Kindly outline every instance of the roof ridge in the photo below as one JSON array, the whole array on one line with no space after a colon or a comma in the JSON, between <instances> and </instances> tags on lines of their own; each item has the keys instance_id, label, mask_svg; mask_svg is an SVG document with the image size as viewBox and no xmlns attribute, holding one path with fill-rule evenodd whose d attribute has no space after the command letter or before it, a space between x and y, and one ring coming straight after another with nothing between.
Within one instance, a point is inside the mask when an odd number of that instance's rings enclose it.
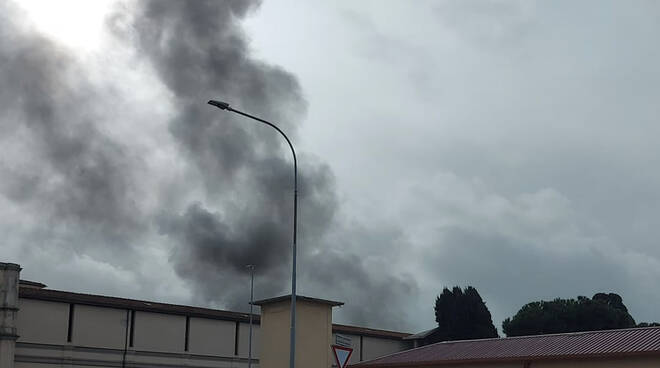
<instances>
[{"instance_id":1,"label":"roof ridge","mask_svg":"<svg viewBox=\"0 0 660 368\"><path fill-rule=\"evenodd\" d=\"M628 331L639 330L660 329L660 326L647 326L645 327L635 327L616 329L593 330L585 331L581 331L567 332L547 334L526 335L522 336L501 337L500 339L512 339L533 338L537 337L560 336L583 335L603 333L607 333ZM499 338L492 338L488 339L478 339L481 340L488 340L497 339ZM474 340L459 340L462 341L476 341Z\"/></svg>"},{"instance_id":2,"label":"roof ridge","mask_svg":"<svg viewBox=\"0 0 660 368\"><path fill-rule=\"evenodd\" d=\"M447 344L482 341L501 340L526 339L543 337L564 336L586 335L590 334L609 333L626 331L639 330L660 329L660 326L648 326L644 327L636 327L617 329L598 330L580 331L544 334L513 336L486 338L474 339L452 340L438 342L424 346L424 347L438 344Z\"/></svg>"}]
</instances>

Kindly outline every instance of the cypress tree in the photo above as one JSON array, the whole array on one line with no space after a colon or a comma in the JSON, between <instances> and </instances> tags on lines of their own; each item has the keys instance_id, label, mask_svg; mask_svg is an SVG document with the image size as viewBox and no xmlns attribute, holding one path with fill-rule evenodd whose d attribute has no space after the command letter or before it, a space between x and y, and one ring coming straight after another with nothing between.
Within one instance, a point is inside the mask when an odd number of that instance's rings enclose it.
<instances>
[{"instance_id":1,"label":"cypress tree","mask_svg":"<svg viewBox=\"0 0 660 368\"><path fill-rule=\"evenodd\" d=\"M456 286L449 290L446 286L440 295L436 298L435 309L436 322L438 323L438 328L430 338L430 342L475 339L497 337L497 331L493 325L491 315L483 300L476 289L470 285L464 289Z\"/></svg>"}]
</instances>

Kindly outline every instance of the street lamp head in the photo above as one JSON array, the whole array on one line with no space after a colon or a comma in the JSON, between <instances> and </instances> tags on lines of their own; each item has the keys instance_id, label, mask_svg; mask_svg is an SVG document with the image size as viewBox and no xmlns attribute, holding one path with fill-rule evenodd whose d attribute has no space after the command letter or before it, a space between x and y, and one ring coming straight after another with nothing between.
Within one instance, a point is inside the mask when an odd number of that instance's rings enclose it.
<instances>
[{"instance_id":1,"label":"street lamp head","mask_svg":"<svg viewBox=\"0 0 660 368\"><path fill-rule=\"evenodd\" d=\"M223 110L227 110L230 109L230 105L228 103L220 101L214 100L209 100L208 103L210 105L215 106Z\"/></svg>"}]
</instances>

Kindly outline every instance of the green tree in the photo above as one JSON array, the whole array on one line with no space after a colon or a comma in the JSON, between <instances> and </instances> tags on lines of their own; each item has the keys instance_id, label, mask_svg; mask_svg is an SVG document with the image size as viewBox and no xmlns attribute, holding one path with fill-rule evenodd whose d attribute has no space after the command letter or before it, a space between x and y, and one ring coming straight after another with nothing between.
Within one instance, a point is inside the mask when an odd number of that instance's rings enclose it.
<instances>
[{"instance_id":1,"label":"green tree","mask_svg":"<svg viewBox=\"0 0 660 368\"><path fill-rule=\"evenodd\" d=\"M435 304L435 314L438 325L438 329L432 334L430 342L498 337L497 331L492 322L491 315L482 298L474 287L470 286L463 289L457 286L450 290L445 287L442 292L437 298Z\"/></svg>"},{"instance_id":2,"label":"green tree","mask_svg":"<svg viewBox=\"0 0 660 368\"><path fill-rule=\"evenodd\" d=\"M622 298L616 294L597 293L591 298L580 296L576 299L556 299L552 301L539 301L526 304L511 318L505 319L502 324L503 332L508 336L518 336L557 333L611 329L628 328L637 326L623 303Z\"/></svg>"}]
</instances>

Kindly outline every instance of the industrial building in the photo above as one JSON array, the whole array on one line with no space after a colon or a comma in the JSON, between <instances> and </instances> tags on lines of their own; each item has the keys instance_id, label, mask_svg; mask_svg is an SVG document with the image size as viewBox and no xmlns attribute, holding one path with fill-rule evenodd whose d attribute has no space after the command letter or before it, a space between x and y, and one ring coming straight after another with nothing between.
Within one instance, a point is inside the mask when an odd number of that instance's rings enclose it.
<instances>
[{"instance_id":1,"label":"industrial building","mask_svg":"<svg viewBox=\"0 0 660 368\"><path fill-rule=\"evenodd\" d=\"M0 368L111 367L248 367L248 346L249 314L196 307L53 290L38 282L19 281L20 266L9 263L0 263L0 296L1 310L0 329ZM339 342L354 349L350 363L356 363L410 348L411 342L402 339L410 334L332 323L332 308L344 303L297 296L297 367L326 368L334 364L329 345ZM261 307L261 315L254 315L253 342L253 367L288 367L290 296L254 302Z\"/></svg>"},{"instance_id":2,"label":"industrial building","mask_svg":"<svg viewBox=\"0 0 660 368\"><path fill-rule=\"evenodd\" d=\"M9 263L0 263L0 368L111 367L153 368L160 367L184 367L199 368L248 366L248 314L220 310L52 290L37 282L19 281L20 266ZM344 304L336 301L298 296L296 368L329 368L335 365L330 346L334 344L351 347L354 351L348 363L355 368L511 368L630 367L635 368L660 367L660 327L656 327L447 342L425 345L430 330L415 335L332 323L332 308ZM290 295L254 302L261 307L261 315L254 315L253 356L252 366L263 368L288 368Z\"/></svg>"}]
</instances>

